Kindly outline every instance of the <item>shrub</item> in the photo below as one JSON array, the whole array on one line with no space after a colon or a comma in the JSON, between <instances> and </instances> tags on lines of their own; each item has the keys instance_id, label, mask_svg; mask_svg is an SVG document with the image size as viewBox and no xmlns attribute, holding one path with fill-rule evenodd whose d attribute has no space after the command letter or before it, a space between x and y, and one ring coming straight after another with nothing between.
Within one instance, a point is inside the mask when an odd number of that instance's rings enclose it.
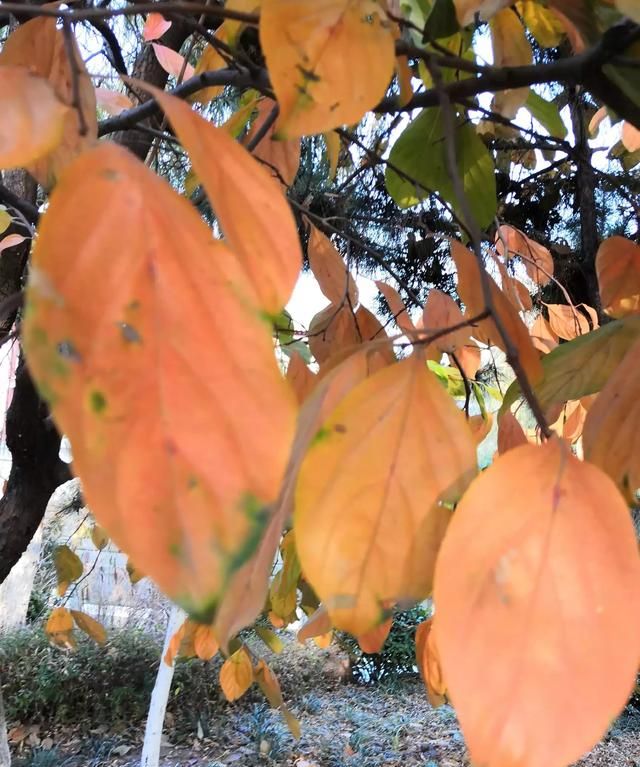
<instances>
[{"instance_id":1,"label":"shrub","mask_svg":"<svg viewBox=\"0 0 640 767\"><path fill-rule=\"evenodd\" d=\"M393 624L381 653L373 654L363 652L354 638L344 633L337 633L337 642L351 659L351 673L353 680L362 683L376 683L382 681L390 682L404 675L417 673L414 638L416 627L429 616L429 611L421 606L416 606L408 610L399 612L394 615Z\"/></svg>"}]
</instances>

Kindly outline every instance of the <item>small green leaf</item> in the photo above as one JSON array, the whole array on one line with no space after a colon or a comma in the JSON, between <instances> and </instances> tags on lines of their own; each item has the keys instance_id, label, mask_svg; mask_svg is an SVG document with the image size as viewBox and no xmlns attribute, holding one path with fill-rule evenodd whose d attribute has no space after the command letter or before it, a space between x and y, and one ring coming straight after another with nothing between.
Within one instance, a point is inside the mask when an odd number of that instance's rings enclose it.
<instances>
[{"instance_id":1,"label":"small green leaf","mask_svg":"<svg viewBox=\"0 0 640 767\"><path fill-rule=\"evenodd\" d=\"M257 626L255 630L258 635L271 651L277 654L281 653L284 648L284 645L282 641L274 632L267 628L262 626Z\"/></svg>"},{"instance_id":2,"label":"small green leaf","mask_svg":"<svg viewBox=\"0 0 640 767\"><path fill-rule=\"evenodd\" d=\"M530 90L525 106L533 118L543 126L551 136L565 138L567 134L567 128L561 117L558 107L552 102L547 101L534 91Z\"/></svg>"}]
</instances>

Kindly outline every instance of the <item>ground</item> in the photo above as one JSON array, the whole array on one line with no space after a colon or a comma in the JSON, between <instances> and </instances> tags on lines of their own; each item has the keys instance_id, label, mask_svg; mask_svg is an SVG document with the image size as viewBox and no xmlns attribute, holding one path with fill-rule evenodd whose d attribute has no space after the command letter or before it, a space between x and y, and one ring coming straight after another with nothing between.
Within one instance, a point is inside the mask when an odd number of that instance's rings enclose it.
<instances>
[{"instance_id":1,"label":"ground","mask_svg":"<svg viewBox=\"0 0 640 767\"><path fill-rule=\"evenodd\" d=\"M406 767L461 767L469 763L454 712L449 706L432 709L418 677L406 677L391 683L371 686L344 683L342 657L335 648L325 652L312 646L302 647L291 639L280 656L270 658L278 674L286 701L301 723L302 735L297 742L291 737L280 715L265 705L258 690L252 690L245 699L231 705L220 700L217 690L201 709L194 707L191 727L176 726L176 716L168 714L161 767L219 767L223 765L309 767L377 767L399 765ZM143 728L140 724L122 723L109 727L99 724L58 727L54 723L34 725L19 723L21 738L27 728L31 733L13 748L19 752L14 764L38 767L138 767ZM580 767L640 767L640 713L628 708L597 747L579 762Z\"/></svg>"}]
</instances>

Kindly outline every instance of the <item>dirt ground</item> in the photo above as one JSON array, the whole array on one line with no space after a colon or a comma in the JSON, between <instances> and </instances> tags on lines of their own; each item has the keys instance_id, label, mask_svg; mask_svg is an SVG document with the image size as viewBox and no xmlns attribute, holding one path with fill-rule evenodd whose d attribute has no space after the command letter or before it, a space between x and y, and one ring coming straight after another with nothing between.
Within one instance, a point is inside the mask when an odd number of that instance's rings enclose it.
<instances>
[{"instance_id":1,"label":"dirt ground","mask_svg":"<svg viewBox=\"0 0 640 767\"><path fill-rule=\"evenodd\" d=\"M289 767L376 767L396 765L407 767L461 767L469 764L462 736L452 707L431 708L419 678L407 678L389 685L363 686L339 681L340 660L334 651L309 650L291 642L272 664L279 676L285 698L291 710L300 721L302 734L297 741L290 735L279 713L267 708L255 690L239 703L218 705L199 720L190 732L178 731L172 726L173 717L169 714L162 752L162 767L218 767L236 765L243 767L285 765ZM138 767L142 729L124 724L116 733L99 726L88 731L75 728L71 736L55 729L39 729L40 751L45 746L54 747L56 759L30 762L41 767ZM628 709L612 727L601 743L578 763L582 767L640 767L640 712ZM15 767L29 763L26 756L14 760Z\"/></svg>"}]
</instances>

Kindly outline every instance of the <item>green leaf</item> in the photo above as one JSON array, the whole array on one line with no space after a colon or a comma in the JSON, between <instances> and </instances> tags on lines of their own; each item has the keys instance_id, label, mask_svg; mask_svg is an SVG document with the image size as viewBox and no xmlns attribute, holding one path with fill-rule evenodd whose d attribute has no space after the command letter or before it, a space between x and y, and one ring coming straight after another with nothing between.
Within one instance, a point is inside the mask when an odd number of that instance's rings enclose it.
<instances>
[{"instance_id":1,"label":"green leaf","mask_svg":"<svg viewBox=\"0 0 640 767\"><path fill-rule=\"evenodd\" d=\"M567 134L567 128L560 115L560 112L555 104L544 99L538 94L532 90L530 90L525 106L533 118L539 122L547 131L551 136L565 138Z\"/></svg>"},{"instance_id":2,"label":"green leaf","mask_svg":"<svg viewBox=\"0 0 640 767\"><path fill-rule=\"evenodd\" d=\"M271 651L277 654L281 653L284 648L284 645L282 641L274 632L267 628L262 626L257 626L255 629L258 635Z\"/></svg>"},{"instance_id":3,"label":"green leaf","mask_svg":"<svg viewBox=\"0 0 640 767\"><path fill-rule=\"evenodd\" d=\"M630 347L640 336L640 316L630 316L623 319L611 322L593 331L558 346L542 358L544 377L534 388L534 392L544 410L551 405L577 399L600 391L614 370L624 357ZM506 393L499 413L506 412L521 394L517 381L513 381Z\"/></svg>"},{"instance_id":4,"label":"green leaf","mask_svg":"<svg viewBox=\"0 0 640 767\"><path fill-rule=\"evenodd\" d=\"M424 30L423 42L438 40L444 38L449 37L454 34L459 30L455 7L452 0L435 0L432 10L427 20Z\"/></svg>"},{"instance_id":5,"label":"green leaf","mask_svg":"<svg viewBox=\"0 0 640 767\"><path fill-rule=\"evenodd\" d=\"M301 340L297 340L282 346L282 350L290 359L297 352L303 359L307 365L311 363L312 357L308 344Z\"/></svg>"},{"instance_id":6,"label":"green leaf","mask_svg":"<svg viewBox=\"0 0 640 767\"><path fill-rule=\"evenodd\" d=\"M280 314L273 318L274 332L281 346L293 343L294 322L287 311L284 308Z\"/></svg>"},{"instance_id":7,"label":"green leaf","mask_svg":"<svg viewBox=\"0 0 640 767\"><path fill-rule=\"evenodd\" d=\"M430 108L422 111L400 136L392 148L386 173L386 188L400 207L412 207L433 192L437 192L459 213L447 164L441 108ZM457 126L455 140L458 168L470 206L480 226L484 228L492 222L497 210L497 204L494 165L490 154L470 122ZM394 166L409 179L394 171Z\"/></svg>"}]
</instances>

